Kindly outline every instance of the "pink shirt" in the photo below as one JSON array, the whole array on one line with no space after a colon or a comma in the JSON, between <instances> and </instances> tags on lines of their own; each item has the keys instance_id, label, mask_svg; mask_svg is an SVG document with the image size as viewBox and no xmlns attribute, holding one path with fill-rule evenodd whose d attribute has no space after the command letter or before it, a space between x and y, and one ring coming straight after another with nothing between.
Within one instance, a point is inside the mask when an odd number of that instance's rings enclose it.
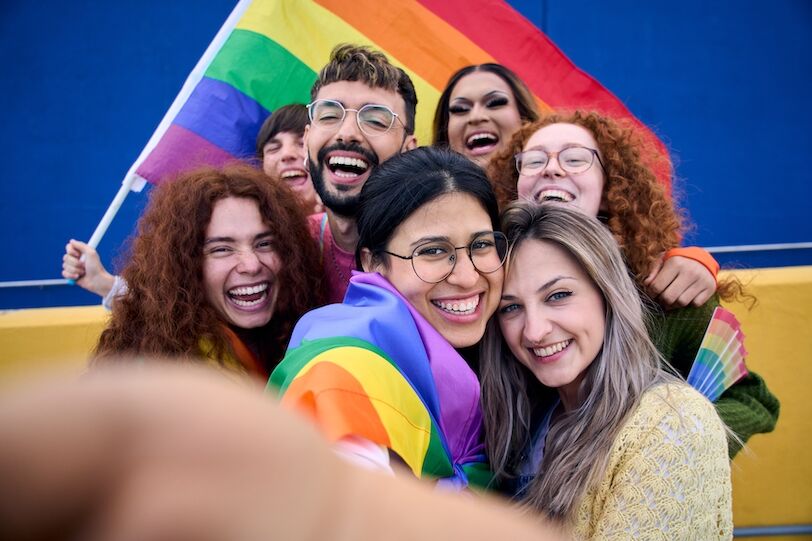
<instances>
[{"instance_id":1,"label":"pink shirt","mask_svg":"<svg viewBox=\"0 0 812 541\"><path fill-rule=\"evenodd\" d=\"M312 236L318 244L322 263L327 282L329 303L339 303L343 301L353 270L356 270L354 253L345 251L336 244L330 228L326 213L312 214L308 218Z\"/></svg>"}]
</instances>

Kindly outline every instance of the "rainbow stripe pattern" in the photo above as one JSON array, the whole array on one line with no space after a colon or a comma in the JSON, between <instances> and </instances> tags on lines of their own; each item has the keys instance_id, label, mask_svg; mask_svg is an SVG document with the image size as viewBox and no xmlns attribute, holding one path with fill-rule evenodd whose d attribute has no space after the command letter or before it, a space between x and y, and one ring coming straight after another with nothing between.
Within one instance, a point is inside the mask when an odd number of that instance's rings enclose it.
<instances>
[{"instance_id":1,"label":"rainbow stripe pattern","mask_svg":"<svg viewBox=\"0 0 812 541\"><path fill-rule=\"evenodd\" d=\"M270 378L268 388L279 393L283 405L301 412L313 419L331 443L349 436L358 436L391 450L420 478L435 478L456 487L463 487L470 483L484 485L489 479L481 436L482 419L479 404L479 384L474 373L452 347L387 281L377 274L356 273L351 280L344 303L326 306L306 314L295 328L287 354Z\"/></svg>"},{"instance_id":2,"label":"rainbow stripe pattern","mask_svg":"<svg viewBox=\"0 0 812 541\"><path fill-rule=\"evenodd\" d=\"M451 73L465 65L495 61L511 68L528 84L542 110L583 108L596 110L617 118L626 118L640 124L615 96L576 66L538 29L503 0L241 0L204 54L129 173L137 177L140 190L144 180L157 184L185 169L203 164L216 165L253 156L255 137L262 122L275 108L290 103L308 103L311 86L335 44L346 42L368 45L384 51L393 63L405 69L414 82L419 99L416 132L420 144L431 144L430 127L439 96ZM667 163L657 173L666 184L670 183ZM657 137L645 131L664 150Z\"/></svg>"},{"instance_id":3,"label":"rainbow stripe pattern","mask_svg":"<svg viewBox=\"0 0 812 541\"><path fill-rule=\"evenodd\" d=\"M748 374L744 361L747 353L744 347L744 337L737 319L731 312L719 306L715 309L712 317L686 381L713 402L717 400L725 390Z\"/></svg>"}]
</instances>

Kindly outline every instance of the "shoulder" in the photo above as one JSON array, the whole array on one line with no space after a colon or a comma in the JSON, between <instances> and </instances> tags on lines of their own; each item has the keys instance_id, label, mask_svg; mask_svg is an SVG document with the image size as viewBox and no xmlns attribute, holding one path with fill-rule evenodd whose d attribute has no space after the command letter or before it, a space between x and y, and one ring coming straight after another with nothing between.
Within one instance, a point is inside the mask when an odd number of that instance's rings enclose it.
<instances>
[{"instance_id":1,"label":"shoulder","mask_svg":"<svg viewBox=\"0 0 812 541\"><path fill-rule=\"evenodd\" d=\"M674 382L656 385L644 393L635 409L629 416L618 433L610 451L609 469L620 468L626 463L638 461L668 461L693 462L700 455L712 456L714 460L727 461L727 446L724 426L713 406L707 399L685 383Z\"/></svg>"},{"instance_id":2,"label":"shoulder","mask_svg":"<svg viewBox=\"0 0 812 541\"><path fill-rule=\"evenodd\" d=\"M643 395L638 406L628 424L638 431L660 431L665 436L674 431L685 433L695 434L699 437L709 434L718 434L724 436L724 428L712 403L690 386L682 382L674 382L657 385L647 390Z\"/></svg>"}]
</instances>

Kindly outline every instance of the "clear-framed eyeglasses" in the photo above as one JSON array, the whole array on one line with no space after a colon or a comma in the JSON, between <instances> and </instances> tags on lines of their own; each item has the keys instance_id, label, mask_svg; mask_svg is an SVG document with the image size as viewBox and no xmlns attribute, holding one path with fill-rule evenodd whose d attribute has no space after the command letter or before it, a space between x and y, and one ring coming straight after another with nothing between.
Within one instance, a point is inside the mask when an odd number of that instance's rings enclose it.
<instances>
[{"instance_id":1,"label":"clear-framed eyeglasses","mask_svg":"<svg viewBox=\"0 0 812 541\"><path fill-rule=\"evenodd\" d=\"M457 250L465 250L473 265L479 273L488 274L495 272L504 264L507 252L507 238L500 232L489 232L478 235L467 245L457 247L447 241L433 241L418 245L409 257L383 250L387 254L405 260L411 260L413 269L418 278L428 283L439 283L452 274L458 259Z\"/></svg>"},{"instance_id":2,"label":"clear-framed eyeglasses","mask_svg":"<svg viewBox=\"0 0 812 541\"><path fill-rule=\"evenodd\" d=\"M348 111L355 112L357 125L364 134L371 137L376 137L386 134L392 127L396 120L403 125L399 115L386 106L378 104L368 104L358 109L345 108L339 101L325 99L319 99L307 105L309 118L312 125L327 130L336 130L341 126Z\"/></svg>"},{"instance_id":3,"label":"clear-framed eyeglasses","mask_svg":"<svg viewBox=\"0 0 812 541\"><path fill-rule=\"evenodd\" d=\"M551 159L556 158L562 170L568 173L575 174L583 173L592 167L596 158L602 169L603 165L597 150L581 146L571 146L556 152L549 152L539 149L533 149L518 153L514 156L517 170L520 174L527 175L539 174L545 170Z\"/></svg>"}]
</instances>

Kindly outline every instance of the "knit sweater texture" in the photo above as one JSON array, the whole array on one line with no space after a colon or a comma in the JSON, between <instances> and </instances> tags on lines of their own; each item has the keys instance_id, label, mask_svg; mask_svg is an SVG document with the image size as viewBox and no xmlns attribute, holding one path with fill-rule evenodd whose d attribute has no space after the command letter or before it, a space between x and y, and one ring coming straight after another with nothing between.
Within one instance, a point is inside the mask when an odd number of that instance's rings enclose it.
<instances>
[{"instance_id":1,"label":"knit sweater texture","mask_svg":"<svg viewBox=\"0 0 812 541\"><path fill-rule=\"evenodd\" d=\"M715 403L716 409L721 419L738 438L728 438L729 454L731 458L740 450L742 445L754 434L770 432L774 429L780 410L780 404L776 396L771 393L763 379L751 370L748 375L725 391ZM687 378L715 308L720 305L718 297L714 297L702 306L696 307L691 306L674 310L664 311L658 307L654 309L649 325L650 334L662 355L683 377Z\"/></svg>"},{"instance_id":2,"label":"knit sweater texture","mask_svg":"<svg viewBox=\"0 0 812 541\"><path fill-rule=\"evenodd\" d=\"M606 470L600 482L587 491L574 516L574 534L576 539L624 540L629 539L663 540L732 539L732 511L730 469L726 448L726 436L723 426L710 403L691 387L681 383L657 385L643 395L639 405L622 427L611 448Z\"/></svg>"}]
</instances>

